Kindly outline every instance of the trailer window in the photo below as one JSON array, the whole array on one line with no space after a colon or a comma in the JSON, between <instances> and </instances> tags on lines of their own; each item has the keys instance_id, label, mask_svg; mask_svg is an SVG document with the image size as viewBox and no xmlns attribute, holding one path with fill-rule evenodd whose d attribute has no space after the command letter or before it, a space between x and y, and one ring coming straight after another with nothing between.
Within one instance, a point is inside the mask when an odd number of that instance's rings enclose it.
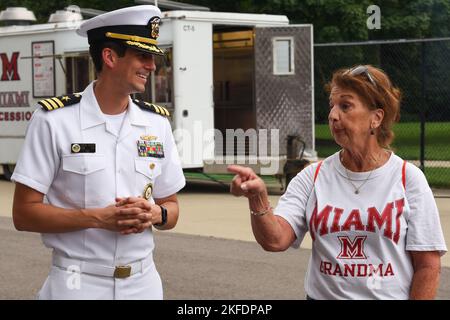
<instances>
[{"instance_id":1,"label":"trailer window","mask_svg":"<svg viewBox=\"0 0 450 320\"><path fill-rule=\"evenodd\" d=\"M152 82L154 79L155 88L153 96L155 97L155 102L158 103L167 104L172 103L172 64L171 60L172 56L171 54L171 50L167 50L166 56L156 56L156 69L154 73L154 78L152 76Z\"/></svg>"},{"instance_id":2,"label":"trailer window","mask_svg":"<svg viewBox=\"0 0 450 320\"><path fill-rule=\"evenodd\" d=\"M274 37L273 40L273 59L274 63L273 66L273 73L276 75L290 75L295 74L294 63L294 41L293 37Z\"/></svg>"},{"instance_id":3,"label":"trailer window","mask_svg":"<svg viewBox=\"0 0 450 320\"><path fill-rule=\"evenodd\" d=\"M166 48L165 51L166 52L165 56L154 56L155 60L156 69L147 80L146 89L145 93L136 94L136 97L139 99L162 105L170 109L169 110L173 108L172 101L173 84L172 67L172 48Z\"/></svg>"},{"instance_id":4,"label":"trailer window","mask_svg":"<svg viewBox=\"0 0 450 320\"><path fill-rule=\"evenodd\" d=\"M66 92L69 93L80 92L84 90L89 83L95 79L95 71L94 66L91 59L87 54L83 55L69 57L66 57Z\"/></svg>"}]
</instances>

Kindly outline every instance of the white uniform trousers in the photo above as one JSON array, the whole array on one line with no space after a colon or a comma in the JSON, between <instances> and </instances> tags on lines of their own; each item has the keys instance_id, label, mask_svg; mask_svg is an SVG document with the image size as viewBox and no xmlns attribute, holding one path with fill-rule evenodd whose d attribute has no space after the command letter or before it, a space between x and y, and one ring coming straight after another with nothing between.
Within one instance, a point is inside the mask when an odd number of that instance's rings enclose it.
<instances>
[{"instance_id":1,"label":"white uniform trousers","mask_svg":"<svg viewBox=\"0 0 450 320\"><path fill-rule=\"evenodd\" d=\"M38 294L37 299L42 300L163 300L163 292L161 279L152 260L151 263L144 269L126 278L115 278L111 276L103 276L80 272L76 265L70 268L56 266L52 264L50 272L42 288Z\"/></svg>"}]
</instances>

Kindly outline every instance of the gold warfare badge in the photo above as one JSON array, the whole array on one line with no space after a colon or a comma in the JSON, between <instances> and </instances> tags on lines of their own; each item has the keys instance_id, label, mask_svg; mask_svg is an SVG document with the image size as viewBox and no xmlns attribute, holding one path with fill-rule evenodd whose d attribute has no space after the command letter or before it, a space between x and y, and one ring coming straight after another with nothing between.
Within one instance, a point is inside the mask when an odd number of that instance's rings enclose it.
<instances>
[{"instance_id":1,"label":"gold warfare badge","mask_svg":"<svg viewBox=\"0 0 450 320\"><path fill-rule=\"evenodd\" d=\"M150 200L150 199L152 195L153 187L152 183L148 183L145 187L143 192L143 196L146 200Z\"/></svg>"}]
</instances>

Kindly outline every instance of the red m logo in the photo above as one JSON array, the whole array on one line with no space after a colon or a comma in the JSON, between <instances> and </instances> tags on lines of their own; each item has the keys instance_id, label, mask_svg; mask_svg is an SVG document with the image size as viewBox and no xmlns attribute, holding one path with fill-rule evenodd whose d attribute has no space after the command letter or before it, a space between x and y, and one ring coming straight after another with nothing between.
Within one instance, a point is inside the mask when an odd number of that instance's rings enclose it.
<instances>
[{"instance_id":1,"label":"red m logo","mask_svg":"<svg viewBox=\"0 0 450 320\"><path fill-rule=\"evenodd\" d=\"M337 258L340 259L367 259L367 258L364 252L364 242L368 236L356 236L352 241L349 237L345 236L339 236L338 238L341 244L341 251Z\"/></svg>"},{"instance_id":2,"label":"red m logo","mask_svg":"<svg viewBox=\"0 0 450 320\"><path fill-rule=\"evenodd\" d=\"M7 56L6 53L1 53L0 55L2 63L2 72L1 81L5 81L12 80L10 81L20 80L20 77L18 72L17 63L19 52L14 52L11 57L11 60L9 61Z\"/></svg>"}]
</instances>

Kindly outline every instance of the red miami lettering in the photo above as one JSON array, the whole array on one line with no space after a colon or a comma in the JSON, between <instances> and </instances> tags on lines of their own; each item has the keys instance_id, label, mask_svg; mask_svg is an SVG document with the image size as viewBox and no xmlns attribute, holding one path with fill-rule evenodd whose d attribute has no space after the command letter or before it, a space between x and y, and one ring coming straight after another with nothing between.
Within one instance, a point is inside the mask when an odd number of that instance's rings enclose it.
<instances>
[{"instance_id":1,"label":"red miami lettering","mask_svg":"<svg viewBox=\"0 0 450 320\"><path fill-rule=\"evenodd\" d=\"M383 236L398 244L401 230L401 218L404 208L404 198L386 204L381 214L374 206L367 209L367 220L363 222L361 218L361 211L357 209L351 210L347 217L344 216L344 209L327 205L318 213L318 205L316 204L308 223L311 237L314 242L316 238L317 233L321 236L342 231L349 231L353 230L358 231L383 232ZM345 221L341 221L343 216L345 217ZM395 234L394 231L394 220L395 222ZM393 212L395 207L396 213Z\"/></svg>"},{"instance_id":2,"label":"red miami lettering","mask_svg":"<svg viewBox=\"0 0 450 320\"><path fill-rule=\"evenodd\" d=\"M353 209L350 214L341 228L342 231L348 231L350 230L352 225L356 226L355 227L355 230L360 230L360 231L364 230L364 227L361 221L360 211L356 209Z\"/></svg>"},{"instance_id":3,"label":"red miami lettering","mask_svg":"<svg viewBox=\"0 0 450 320\"><path fill-rule=\"evenodd\" d=\"M2 63L2 72L1 81L15 81L20 80L20 77L18 72L18 68L17 61L19 56L19 52L13 52L12 57L11 55L11 60L9 61L6 53L0 53L0 55Z\"/></svg>"},{"instance_id":4,"label":"red miami lettering","mask_svg":"<svg viewBox=\"0 0 450 320\"><path fill-rule=\"evenodd\" d=\"M396 231L393 238L393 240L397 245L400 235L400 231L401 227L400 222L400 218L403 212L404 204L404 200L403 198L395 201L395 206L397 210L396 221Z\"/></svg>"},{"instance_id":5,"label":"red miami lettering","mask_svg":"<svg viewBox=\"0 0 450 320\"><path fill-rule=\"evenodd\" d=\"M317 204L310 219L310 231L312 231L314 225L315 230L317 230L319 226L320 222L321 224L320 234L321 236L328 233L328 229L327 224L329 215L333 208L334 207L332 207L328 205L317 215ZM314 232L310 232L310 234L313 240L315 240L315 237Z\"/></svg>"},{"instance_id":6,"label":"red miami lettering","mask_svg":"<svg viewBox=\"0 0 450 320\"><path fill-rule=\"evenodd\" d=\"M339 220L340 220L342 213L343 215L344 210L340 208L334 208L334 213L335 213L332 226L330 231L331 233L338 232L340 231Z\"/></svg>"},{"instance_id":7,"label":"red miami lettering","mask_svg":"<svg viewBox=\"0 0 450 320\"><path fill-rule=\"evenodd\" d=\"M0 92L0 108L26 107L29 107L29 91L16 91L12 92Z\"/></svg>"},{"instance_id":8,"label":"red miami lettering","mask_svg":"<svg viewBox=\"0 0 450 320\"><path fill-rule=\"evenodd\" d=\"M384 232L384 236L392 240L392 218L393 202L387 204L381 216L378 211L375 207L368 208L368 222L366 227L366 231L375 232L374 221L376 222L379 229L380 229L384 223L386 226Z\"/></svg>"}]
</instances>

